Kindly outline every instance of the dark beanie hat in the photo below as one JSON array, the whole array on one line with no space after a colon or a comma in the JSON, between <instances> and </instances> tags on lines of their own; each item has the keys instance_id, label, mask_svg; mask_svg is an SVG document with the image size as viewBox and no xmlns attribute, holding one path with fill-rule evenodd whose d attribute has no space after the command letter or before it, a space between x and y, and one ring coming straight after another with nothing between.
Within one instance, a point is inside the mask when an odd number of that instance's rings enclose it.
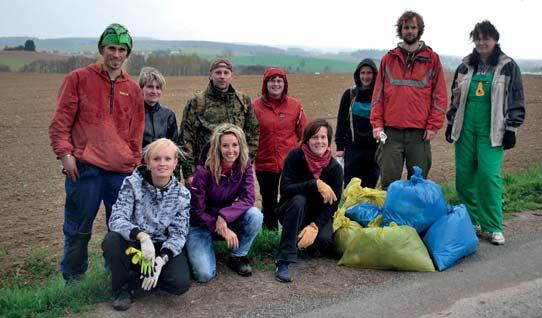
<instances>
[{"instance_id":1,"label":"dark beanie hat","mask_svg":"<svg viewBox=\"0 0 542 318\"><path fill-rule=\"evenodd\" d=\"M220 57L213 60L210 65L209 72L211 72L215 69L220 67L224 67L230 70L231 71L233 71L233 68L232 63L226 58Z\"/></svg>"}]
</instances>

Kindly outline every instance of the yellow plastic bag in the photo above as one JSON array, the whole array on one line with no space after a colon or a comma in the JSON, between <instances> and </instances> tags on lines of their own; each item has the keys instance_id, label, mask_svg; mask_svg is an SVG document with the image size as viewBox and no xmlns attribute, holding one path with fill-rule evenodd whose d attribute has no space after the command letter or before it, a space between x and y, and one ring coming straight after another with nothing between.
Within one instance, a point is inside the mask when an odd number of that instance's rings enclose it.
<instances>
[{"instance_id":1,"label":"yellow plastic bag","mask_svg":"<svg viewBox=\"0 0 542 318\"><path fill-rule=\"evenodd\" d=\"M383 205L386 197L386 191L376 189L368 188L361 187L361 179L353 177L343 192L343 196L344 200L342 200L339 207L346 209L357 204L361 202L368 202L375 205L379 207Z\"/></svg>"},{"instance_id":2,"label":"yellow plastic bag","mask_svg":"<svg viewBox=\"0 0 542 318\"><path fill-rule=\"evenodd\" d=\"M341 265L352 266L364 268L427 272L434 272L435 270L433 263L424 244L413 227L407 226L398 226L392 222L389 226L381 228L376 227L372 228L364 228L357 236L353 238L343 255L338 264Z\"/></svg>"},{"instance_id":3,"label":"yellow plastic bag","mask_svg":"<svg viewBox=\"0 0 542 318\"><path fill-rule=\"evenodd\" d=\"M344 209L338 209L334 216L333 225L334 236L333 237L333 248L334 252L338 255L342 255L354 237L360 233L363 228L360 224L356 222L351 220L344 215Z\"/></svg>"}]
</instances>

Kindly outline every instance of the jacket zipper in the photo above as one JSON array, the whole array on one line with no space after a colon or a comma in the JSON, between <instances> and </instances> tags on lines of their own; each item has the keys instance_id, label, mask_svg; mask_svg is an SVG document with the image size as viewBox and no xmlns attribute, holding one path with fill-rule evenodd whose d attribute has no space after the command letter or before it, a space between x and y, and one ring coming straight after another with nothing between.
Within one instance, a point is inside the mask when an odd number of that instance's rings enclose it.
<instances>
[{"instance_id":1,"label":"jacket zipper","mask_svg":"<svg viewBox=\"0 0 542 318\"><path fill-rule=\"evenodd\" d=\"M152 130L152 139L153 141L156 140L156 134L155 132L154 117L152 110L151 112L149 112L151 122Z\"/></svg>"},{"instance_id":2,"label":"jacket zipper","mask_svg":"<svg viewBox=\"0 0 542 318\"><path fill-rule=\"evenodd\" d=\"M114 90L115 80L117 79L112 79L114 80L111 80L110 98L110 102L109 109L110 114L112 114L114 101Z\"/></svg>"}]
</instances>

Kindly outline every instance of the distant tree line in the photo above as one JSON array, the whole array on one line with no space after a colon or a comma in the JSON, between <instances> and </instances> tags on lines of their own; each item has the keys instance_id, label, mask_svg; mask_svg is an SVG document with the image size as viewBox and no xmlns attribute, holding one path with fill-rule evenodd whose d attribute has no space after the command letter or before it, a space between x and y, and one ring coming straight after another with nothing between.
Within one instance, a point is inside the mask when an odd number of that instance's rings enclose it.
<instances>
[{"instance_id":1,"label":"distant tree line","mask_svg":"<svg viewBox=\"0 0 542 318\"><path fill-rule=\"evenodd\" d=\"M11 47L5 46L3 50L6 51L27 51L34 52L36 51L36 47L34 41L32 40L27 40L24 45L14 46L16 47Z\"/></svg>"},{"instance_id":2,"label":"distant tree line","mask_svg":"<svg viewBox=\"0 0 542 318\"><path fill-rule=\"evenodd\" d=\"M125 66L128 73L137 76L143 66L152 66L158 68L165 76L199 76L208 74L208 71L211 61L196 55L151 55L147 57L142 55L133 54L129 58ZM22 67L20 71L27 72L52 73L67 73L75 69L94 63L97 59L81 56L73 56L66 59L58 60L36 60ZM244 75L257 74L262 74L267 66L261 65L238 65L234 70L236 74Z\"/></svg>"},{"instance_id":3,"label":"distant tree line","mask_svg":"<svg viewBox=\"0 0 542 318\"><path fill-rule=\"evenodd\" d=\"M24 72L53 73L67 73L73 70L93 63L96 61L94 58L90 58L81 56L73 56L66 59L60 60L37 60L23 66L20 71Z\"/></svg>"}]
</instances>

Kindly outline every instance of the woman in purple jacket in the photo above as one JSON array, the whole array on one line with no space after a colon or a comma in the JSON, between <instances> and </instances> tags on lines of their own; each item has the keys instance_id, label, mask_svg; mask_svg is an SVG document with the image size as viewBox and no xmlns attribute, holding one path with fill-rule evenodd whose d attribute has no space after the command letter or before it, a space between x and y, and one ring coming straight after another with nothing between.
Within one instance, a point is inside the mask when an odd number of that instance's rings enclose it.
<instances>
[{"instance_id":1,"label":"woman in purple jacket","mask_svg":"<svg viewBox=\"0 0 542 318\"><path fill-rule=\"evenodd\" d=\"M227 266L242 276L250 276L252 272L247 256L254 239L260 230L263 219L262 213L254 206L255 202L254 174L252 165L249 159L248 148L244 132L236 125L225 123L216 127L210 140L210 147L204 166L197 167L191 187L191 195L190 228L186 244L188 257L194 279L199 282L209 282L216 274L216 261L213 246L213 239L222 237L226 242L227 246L231 251Z\"/></svg>"}]
</instances>

